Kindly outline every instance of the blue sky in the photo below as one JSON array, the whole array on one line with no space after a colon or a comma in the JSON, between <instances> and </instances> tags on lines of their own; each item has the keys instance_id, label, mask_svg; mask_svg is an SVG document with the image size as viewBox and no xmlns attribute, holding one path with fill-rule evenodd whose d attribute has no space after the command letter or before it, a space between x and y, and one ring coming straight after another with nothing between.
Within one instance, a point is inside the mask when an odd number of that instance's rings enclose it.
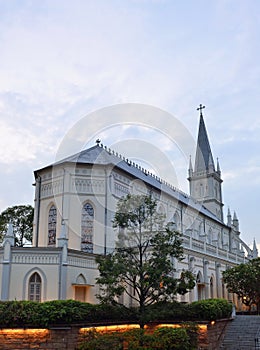
<instances>
[{"instance_id":1,"label":"blue sky","mask_svg":"<svg viewBox=\"0 0 260 350\"><path fill-rule=\"evenodd\" d=\"M184 144L175 145L164 131L166 118L146 119L146 127L140 114L130 122L124 116L127 104L152 106L150 110L159 109L173 116L174 123L169 126L169 135L179 121L182 131L189 132L192 143L197 136L199 115L195 108L201 103L205 104L204 116L214 157L219 158L223 177L224 211L235 210L240 221L241 237L250 244L254 237L260 242L259 216L260 180L260 123L259 108L260 86L260 2L256 0L175 1L169 0L72 0L0 0L0 169L1 183L0 212L9 206L28 203L33 204L33 171L53 162L61 149L70 153L92 145L97 137L101 137L103 143L142 163L188 193L187 175L188 155L183 150ZM109 106L117 105L122 113L116 124L110 123ZM155 159L149 158L151 148L158 150L158 159L168 158L161 167ZM94 111L105 111L106 121L102 124ZM79 133L81 119L91 126ZM162 169L169 162L172 169L170 173ZM64 148L64 139L69 147Z\"/></svg>"}]
</instances>

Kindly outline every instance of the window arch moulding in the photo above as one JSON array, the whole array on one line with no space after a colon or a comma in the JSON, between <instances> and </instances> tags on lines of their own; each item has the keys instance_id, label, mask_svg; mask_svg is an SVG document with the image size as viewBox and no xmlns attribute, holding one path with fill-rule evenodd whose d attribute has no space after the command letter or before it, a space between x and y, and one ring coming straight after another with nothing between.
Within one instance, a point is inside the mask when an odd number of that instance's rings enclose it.
<instances>
[{"instance_id":1,"label":"window arch moulding","mask_svg":"<svg viewBox=\"0 0 260 350\"><path fill-rule=\"evenodd\" d=\"M40 277L41 281L41 300L39 301L45 301L46 299L47 280L45 273L39 268L33 268L27 272L23 280L23 289L22 296L23 300L30 300L29 297L29 285L31 277L36 273Z\"/></svg>"}]
</instances>

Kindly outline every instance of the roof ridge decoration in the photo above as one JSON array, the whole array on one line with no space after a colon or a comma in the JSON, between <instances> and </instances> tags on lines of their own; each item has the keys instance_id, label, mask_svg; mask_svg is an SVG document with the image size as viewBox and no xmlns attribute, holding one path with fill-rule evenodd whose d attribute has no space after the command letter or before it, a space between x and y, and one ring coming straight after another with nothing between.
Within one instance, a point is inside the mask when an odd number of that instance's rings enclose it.
<instances>
[{"instance_id":1,"label":"roof ridge decoration","mask_svg":"<svg viewBox=\"0 0 260 350\"><path fill-rule=\"evenodd\" d=\"M141 171L145 174L145 175L150 176L159 182L159 183L164 185L168 187L172 190L181 194L186 198L190 198L191 199L197 204L197 200L185 192L179 189L165 180L156 175L143 167L140 165L130 160L121 154L112 149L100 142L96 142L98 147L102 148L111 155L113 155L125 162L130 166L132 166Z\"/></svg>"}]
</instances>

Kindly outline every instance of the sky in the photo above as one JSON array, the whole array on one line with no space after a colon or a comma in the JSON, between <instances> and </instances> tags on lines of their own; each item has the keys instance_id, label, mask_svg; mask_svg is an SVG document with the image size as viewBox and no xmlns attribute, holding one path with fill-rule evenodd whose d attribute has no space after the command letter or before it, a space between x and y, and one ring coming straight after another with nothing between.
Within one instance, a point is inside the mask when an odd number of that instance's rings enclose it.
<instances>
[{"instance_id":1,"label":"sky","mask_svg":"<svg viewBox=\"0 0 260 350\"><path fill-rule=\"evenodd\" d=\"M199 121L198 105L202 104L206 106L203 113L214 158L219 159L223 181L224 214L230 208L232 215L235 210L240 222L241 238L251 245L254 238L260 243L259 211L260 185L260 123L259 108L260 86L260 2L256 0L182 0L0 0L0 212L10 206L22 204L33 204L34 194L34 171L52 163L57 159L73 154L93 145L98 137L103 143L154 172L159 176L188 193L187 171L190 154L193 162Z\"/></svg>"}]
</instances>

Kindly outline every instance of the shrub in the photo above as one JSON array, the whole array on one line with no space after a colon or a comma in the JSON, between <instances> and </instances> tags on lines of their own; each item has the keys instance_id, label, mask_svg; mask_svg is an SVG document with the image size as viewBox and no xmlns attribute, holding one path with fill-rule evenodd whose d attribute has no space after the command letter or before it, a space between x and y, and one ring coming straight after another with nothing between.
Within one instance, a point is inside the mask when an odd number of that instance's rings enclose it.
<instances>
[{"instance_id":1,"label":"shrub","mask_svg":"<svg viewBox=\"0 0 260 350\"><path fill-rule=\"evenodd\" d=\"M6 327L22 327L26 324L28 325L39 326L39 319L40 309L41 305L37 302L23 301L7 301L5 302L0 302L0 325Z\"/></svg>"},{"instance_id":2,"label":"shrub","mask_svg":"<svg viewBox=\"0 0 260 350\"><path fill-rule=\"evenodd\" d=\"M123 348L123 342L122 337L120 333L99 333L94 330L91 330L86 333L84 337L84 341L80 346L79 344L78 350L122 350Z\"/></svg>"},{"instance_id":3,"label":"shrub","mask_svg":"<svg viewBox=\"0 0 260 350\"><path fill-rule=\"evenodd\" d=\"M130 308L120 305L112 305L104 304L94 305L73 300L55 300L41 303L26 301L10 301L0 302L0 323L1 327L24 327L28 326L37 327L48 327L59 324L96 324L101 323L105 324L119 322L124 322L129 323L134 322L138 322L138 310L134 308ZM212 299L195 302L190 304L182 304L177 302L167 303L161 302L150 306L146 308L145 317L145 323L160 321L169 322L181 322L195 320L207 320L209 321L229 317L232 310L232 305L227 301L223 299Z\"/></svg>"},{"instance_id":4,"label":"shrub","mask_svg":"<svg viewBox=\"0 0 260 350\"><path fill-rule=\"evenodd\" d=\"M207 299L209 300L205 300L197 301L192 303L188 306L189 310L189 314L191 319L201 320L205 320L209 321L214 320L231 317L230 316L232 311L232 304L227 301L228 300L222 299Z\"/></svg>"},{"instance_id":5,"label":"shrub","mask_svg":"<svg viewBox=\"0 0 260 350\"><path fill-rule=\"evenodd\" d=\"M153 334L147 333L142 329L137 329L121 333L122 332L115 332L108 334L98 333L94 331L89 331L86 335L83 343L77 348L80 350L102 350L109 349L122 350L126 345L128 350L140 350L144 349L149 350L188 350L197 349L197 341L190 337L189 330L188 332L189 327L188 326L181 328L168 328L166 327L157 329Z\"/></svg>"},{"instance_id":6,"label":"shrub","mask_svg":"<svg viewBox=\"0 0 260 350\"><path fill-rule=\"evenodd\" d=\"M148 324L148 322L161 321L183 321L188 320L190 319L188 314L189 310L187 307L187 304L180 303L175 301L171 302L159 302L155 304L149 306L146 311L146 316L145 320Z\"/></svg>"}]
</instances>

